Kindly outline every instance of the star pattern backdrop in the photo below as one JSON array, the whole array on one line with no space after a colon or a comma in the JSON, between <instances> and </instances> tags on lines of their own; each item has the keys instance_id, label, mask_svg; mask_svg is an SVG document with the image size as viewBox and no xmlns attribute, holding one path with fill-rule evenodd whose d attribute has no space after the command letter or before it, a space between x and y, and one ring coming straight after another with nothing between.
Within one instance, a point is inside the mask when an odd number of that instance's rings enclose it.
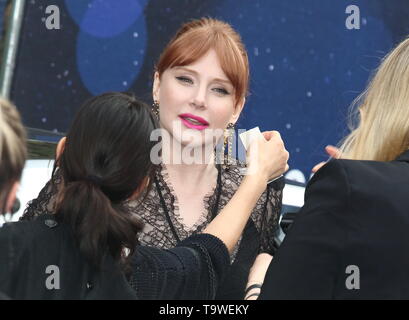
<instances>
[{"instance_id":1,"label":"star pattern backdrop","mask_svg":"<svg viewBox=\"0 0 409 320\"><path fill-rule=\"evenodd\" d=\"M18 56L11 96L21 111L26 126L57 132L66 132L77 109L83 101L93 95L112 90L131 91L146 101L151 103L151 89L154 66L162 49L183 22L204 16L219 18L228 22L241 34L249 55L251 71L250 94L237 128L248 129L258 126L263 130L279 130L291 155L290 167L301 172L308 178L313 165L326 159L324 148L326 144L336 144L347 132L348 107L357 95L364 89L369 77L384 55L409 33L409 2L405 0L386 1L382 0L240 0L27 0ZM47 5L56 5L60 9L61 29L47 30L45 23L47 18L46 9ZM345 23L349 15L345 10L352 3L360 8L360 30L348 30Z\"/></svg>"}]
</instances>

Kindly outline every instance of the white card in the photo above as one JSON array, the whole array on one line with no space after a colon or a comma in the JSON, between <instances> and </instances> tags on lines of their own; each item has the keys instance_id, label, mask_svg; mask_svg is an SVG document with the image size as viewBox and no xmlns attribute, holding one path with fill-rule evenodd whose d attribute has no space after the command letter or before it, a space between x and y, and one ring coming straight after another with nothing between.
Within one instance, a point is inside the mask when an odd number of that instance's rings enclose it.
<instances>
[{"instance_id":1,"label":"white card","mask_svg":"<svg viewBox=\"0 0 409 320\"><path fill-rule=\"evenodd\" d=\"M255 140L253 139L257 139L260 137L264 137L261 132L259 128L260 127L256 127L252 129L242 133L239 135L242 142L246 150L248 150L249 145ZM243 176L247 174L247 168L241 168L240 172ZM268 181L268 184L279 179L280 178L284 176L282 175L279 176Z\"/></svg>"},{"instance_id":2,"label":"white card","mask_svg":"<svg viewBox=\"0 0 409 320\"><path fill-rule=\"evenodd\" d=\"M254 128L240 134L239 136L246 150L248 150L249 145L255 140L253 139L257 139L260 137L264 137L261 132L258 126Z\"/></svg>"}]
</instances>

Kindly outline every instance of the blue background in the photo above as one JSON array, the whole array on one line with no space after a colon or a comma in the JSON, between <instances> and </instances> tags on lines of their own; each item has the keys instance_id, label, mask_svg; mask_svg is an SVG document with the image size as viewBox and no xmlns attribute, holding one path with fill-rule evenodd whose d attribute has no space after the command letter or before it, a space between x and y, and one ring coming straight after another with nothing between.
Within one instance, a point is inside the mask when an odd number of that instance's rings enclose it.
<instances>
[{"instance_id":1,"label":"blue background","mask_svg":"<svg viewBox=\"0 0 409 320\"><path fill-rule=\"evenodd\" d=\"M249 54L251 71L250 95L237 128L248 129L258 125L262 130L280 130L291 156L290 167L301 170L308 178L312 165L326 159L324 148L326 144L336 144L346 133L347 110L354 98L363 90L372 71L388 51L409 33L409 2L405 0L363 0L359 1L329 0L82 0L28 0L11 96L22 112L26 126L65 133L80 103L92 95L111 90L131 91L150 103L153 67L161 51L181 24L189 19L209 16L228 21L241 34ZM61 30L47 30L45 9L49 4L58 5L61 15ZM348 30L344 24L348 16L344 11L351 3L360 7L360 30Z\"/></svg>"}]
</instances>

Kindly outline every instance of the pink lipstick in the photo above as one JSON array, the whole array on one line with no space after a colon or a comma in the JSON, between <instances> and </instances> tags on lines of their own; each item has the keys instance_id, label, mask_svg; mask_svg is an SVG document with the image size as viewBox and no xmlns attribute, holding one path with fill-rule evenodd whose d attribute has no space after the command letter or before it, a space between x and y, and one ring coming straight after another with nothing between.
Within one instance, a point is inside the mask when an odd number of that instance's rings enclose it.
<instances>
[{"instance_id":1,"label":"pink lipstick","mask_svg":"<svg viewBox=\"0 0 409 320\"><path fill-rule=\"evenodd\" d=\"M209 123L207 121L200 117L187 113L179 115L183 124L189 128L198 130L202 130L206 129L209 125Z\"/></svg>"}]
</instances>

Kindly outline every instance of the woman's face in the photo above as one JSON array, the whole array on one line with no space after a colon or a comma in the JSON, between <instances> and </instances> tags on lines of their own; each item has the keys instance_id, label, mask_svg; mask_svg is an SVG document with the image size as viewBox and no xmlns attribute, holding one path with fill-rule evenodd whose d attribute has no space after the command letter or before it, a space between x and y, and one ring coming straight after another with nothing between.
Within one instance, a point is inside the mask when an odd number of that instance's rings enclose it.
<instances>
[{"instance_id":1,"label":"woman's face","mask_svg":"<svg viewBox=\"0 0 409 320\"><path fill-rule=\"evenodd\" d=\"M173 137L177 141L183 145L188 145L192 147L197 147L214 143L212 134L216 134L218 138L229 123L235 123L238 118L243 107L244 101L235 106L235 92L231 83L221 68L219 60L215 51L211 49L200 59L189 65L167 69L160 77L156 72L153 91L154 100L158 101L160 106L160 121L161 127L167 130Z\"/></svg>"}]
</instances>

